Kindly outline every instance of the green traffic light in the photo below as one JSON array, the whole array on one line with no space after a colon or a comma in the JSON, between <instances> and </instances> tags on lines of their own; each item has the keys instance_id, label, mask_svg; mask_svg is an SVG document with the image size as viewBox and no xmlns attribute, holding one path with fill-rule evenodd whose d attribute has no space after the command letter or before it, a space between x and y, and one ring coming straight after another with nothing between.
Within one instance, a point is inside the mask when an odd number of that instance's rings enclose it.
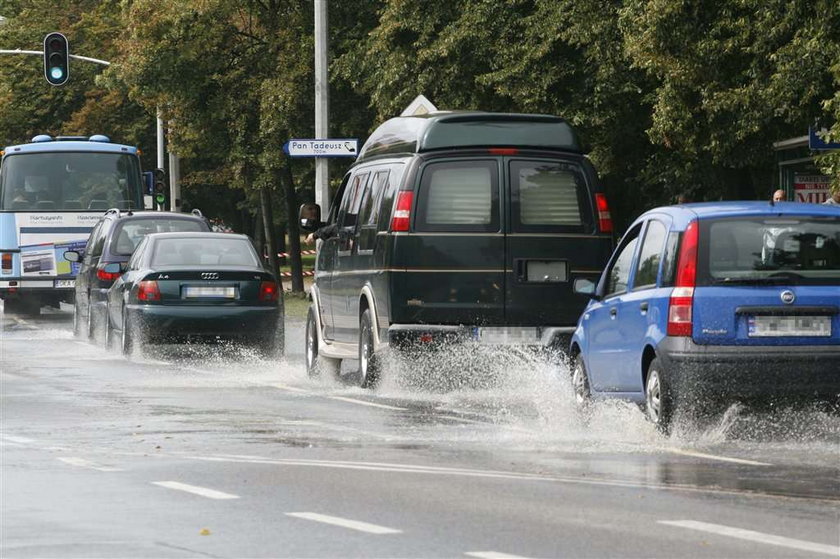
<instances>
[{"instance_id":1,"label":"green traffic light","mask_svg":"<svg viewBox=\"0 0 840 559\"><path fill-rule=\"evenodd\" d=\"M165 195L163 194L157 194L156 193L155 198L156 203L161 205L165 203Z\"/></svg>"}]
</instances>

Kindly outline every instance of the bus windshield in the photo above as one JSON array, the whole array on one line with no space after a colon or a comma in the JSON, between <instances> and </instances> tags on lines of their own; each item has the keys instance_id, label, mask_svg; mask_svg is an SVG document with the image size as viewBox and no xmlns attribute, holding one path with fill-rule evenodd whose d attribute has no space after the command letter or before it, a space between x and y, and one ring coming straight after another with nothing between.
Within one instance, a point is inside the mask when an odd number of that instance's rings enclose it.
<instances>
[{"instance_id":1,"label":"bus windshield","mask_svg":"<svg viewBox=\"0 0 840 559\"><path fill-rule=\"evenodd\" d=\"M84 152L40 152L8 155L4 160L0 174L0 209L15 211L65 211L104 210L112 208L127 209L143 209L139 164L136 156L128 154Z\"/></svg>"}]
</instances>

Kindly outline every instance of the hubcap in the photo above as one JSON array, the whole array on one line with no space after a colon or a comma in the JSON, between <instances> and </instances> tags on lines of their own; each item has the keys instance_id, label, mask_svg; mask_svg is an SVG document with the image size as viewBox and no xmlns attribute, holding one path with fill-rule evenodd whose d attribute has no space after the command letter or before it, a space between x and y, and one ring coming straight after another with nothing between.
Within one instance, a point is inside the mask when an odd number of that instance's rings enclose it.
<instances>
[{"instance_id":1,"label":"hubcap","mask_svg":"<svg viewBox=\"0 0 840 559\"><path fill-rule=\"evenodd\" d=\"M126 351L128 348L127 344L128 340L127 328L128 330L127 318L125 314L125 310L124 309L123 314L121 340L123 350Z\"/></svg>"},{"instance_id":2,"label":"hubcap","mask_svg":"<svg viewBox=\"0 0 840 559\"><path fill-rule=\"evenodd\" d=\"M648 414L650 418L654 423L658 423L661 412L661 394L660 381L658 373L654 368L649 373L646 385L646 401Z\"/></svg>"},{"instance_id":3,"label":"hubcap","mask_svg":"<svg viewBox=\"0 0 840 559\"><path fill-rule=\"evenodd\" d=\"M585 376L583 371L583 367L579 362L575 367L572 380L574 389L575 399L578 404L583 404L586 398L585 389Z\"/></svg>"},{"instance_id":4,"label":"hubcap","mask_svg":"<svg viewBox=\"0 0 840 559\"><path fill-rule=\"evenodd\" d=\"M306 358L307 366L308 370L312 370L315 359L315 338L314 325L311 320L307 322Z\"/></svg>"},{"instance_id":5,"label":"hubcap","mask_svg":"<svg viewBox=\"0 0 840 559\"><path fill-rule=\"evenodd\" d=\"M370 351L369 332L367 328L364 328L362 332L362 341L360 359L360 369L362 380L366 379L368 371L370 355Z\"/></svg>"}]
</instances>

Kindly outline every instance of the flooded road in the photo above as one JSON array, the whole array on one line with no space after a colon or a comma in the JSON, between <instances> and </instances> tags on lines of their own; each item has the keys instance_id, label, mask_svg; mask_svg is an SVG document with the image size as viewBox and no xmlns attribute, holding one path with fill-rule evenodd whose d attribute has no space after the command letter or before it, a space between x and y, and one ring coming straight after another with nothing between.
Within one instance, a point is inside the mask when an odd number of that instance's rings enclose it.
<instances>
[{"instance_id":1,"label":"flooded road","mask_svg":"<svg viewBox=\"0 0 840 559\"><path fill-rule=\"evenodd\" d=\"M244 557L548 557L571 556L823 557L840 555L840 414L809 406L754 409L733 406L707 424L678 423L671 437L659 435L634 404L598 402L584 415L575 408L565 371L533 356L512 351L478 355L469 350L447 353L445 361L392 364L377 391L364 391L330 379L309 380L302 364L303 323L287 323L287 357L278 363L262 360L247 351L221 347L158 348L127 360L116 352L71 337L72 315L65 310L33 319L2 316L0 396L2 468L2 557Z\"/></svg>"}]
</instances>

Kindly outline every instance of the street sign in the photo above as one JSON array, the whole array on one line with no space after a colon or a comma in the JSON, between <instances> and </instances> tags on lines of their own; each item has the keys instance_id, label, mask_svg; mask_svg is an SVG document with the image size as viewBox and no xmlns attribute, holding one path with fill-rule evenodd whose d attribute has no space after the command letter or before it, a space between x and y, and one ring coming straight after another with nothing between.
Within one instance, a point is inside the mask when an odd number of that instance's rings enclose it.
<instances>
[{"instance_id":1,"label":"street sign","mask_svg":"<svg viewBox=\"0 0 840 559\"><path fill-rule=\"evenodd\" d=\"M821 131L817 131L816 127L809 127L809 150L827 150L840 149L840 142L829 142L823 139L823 137L827 131L824 127Z\"/></svg>"},{"instance_id":2,"label":"street sign","mask_svg":"<svg viewBox=\"0 0 840 559\"><path fill-rule=\"evenodd\" d=\"M358 154L358 139L292 139L283 145L283 152L292 157L356 157Z\"/></svg>"}]
</instances>

